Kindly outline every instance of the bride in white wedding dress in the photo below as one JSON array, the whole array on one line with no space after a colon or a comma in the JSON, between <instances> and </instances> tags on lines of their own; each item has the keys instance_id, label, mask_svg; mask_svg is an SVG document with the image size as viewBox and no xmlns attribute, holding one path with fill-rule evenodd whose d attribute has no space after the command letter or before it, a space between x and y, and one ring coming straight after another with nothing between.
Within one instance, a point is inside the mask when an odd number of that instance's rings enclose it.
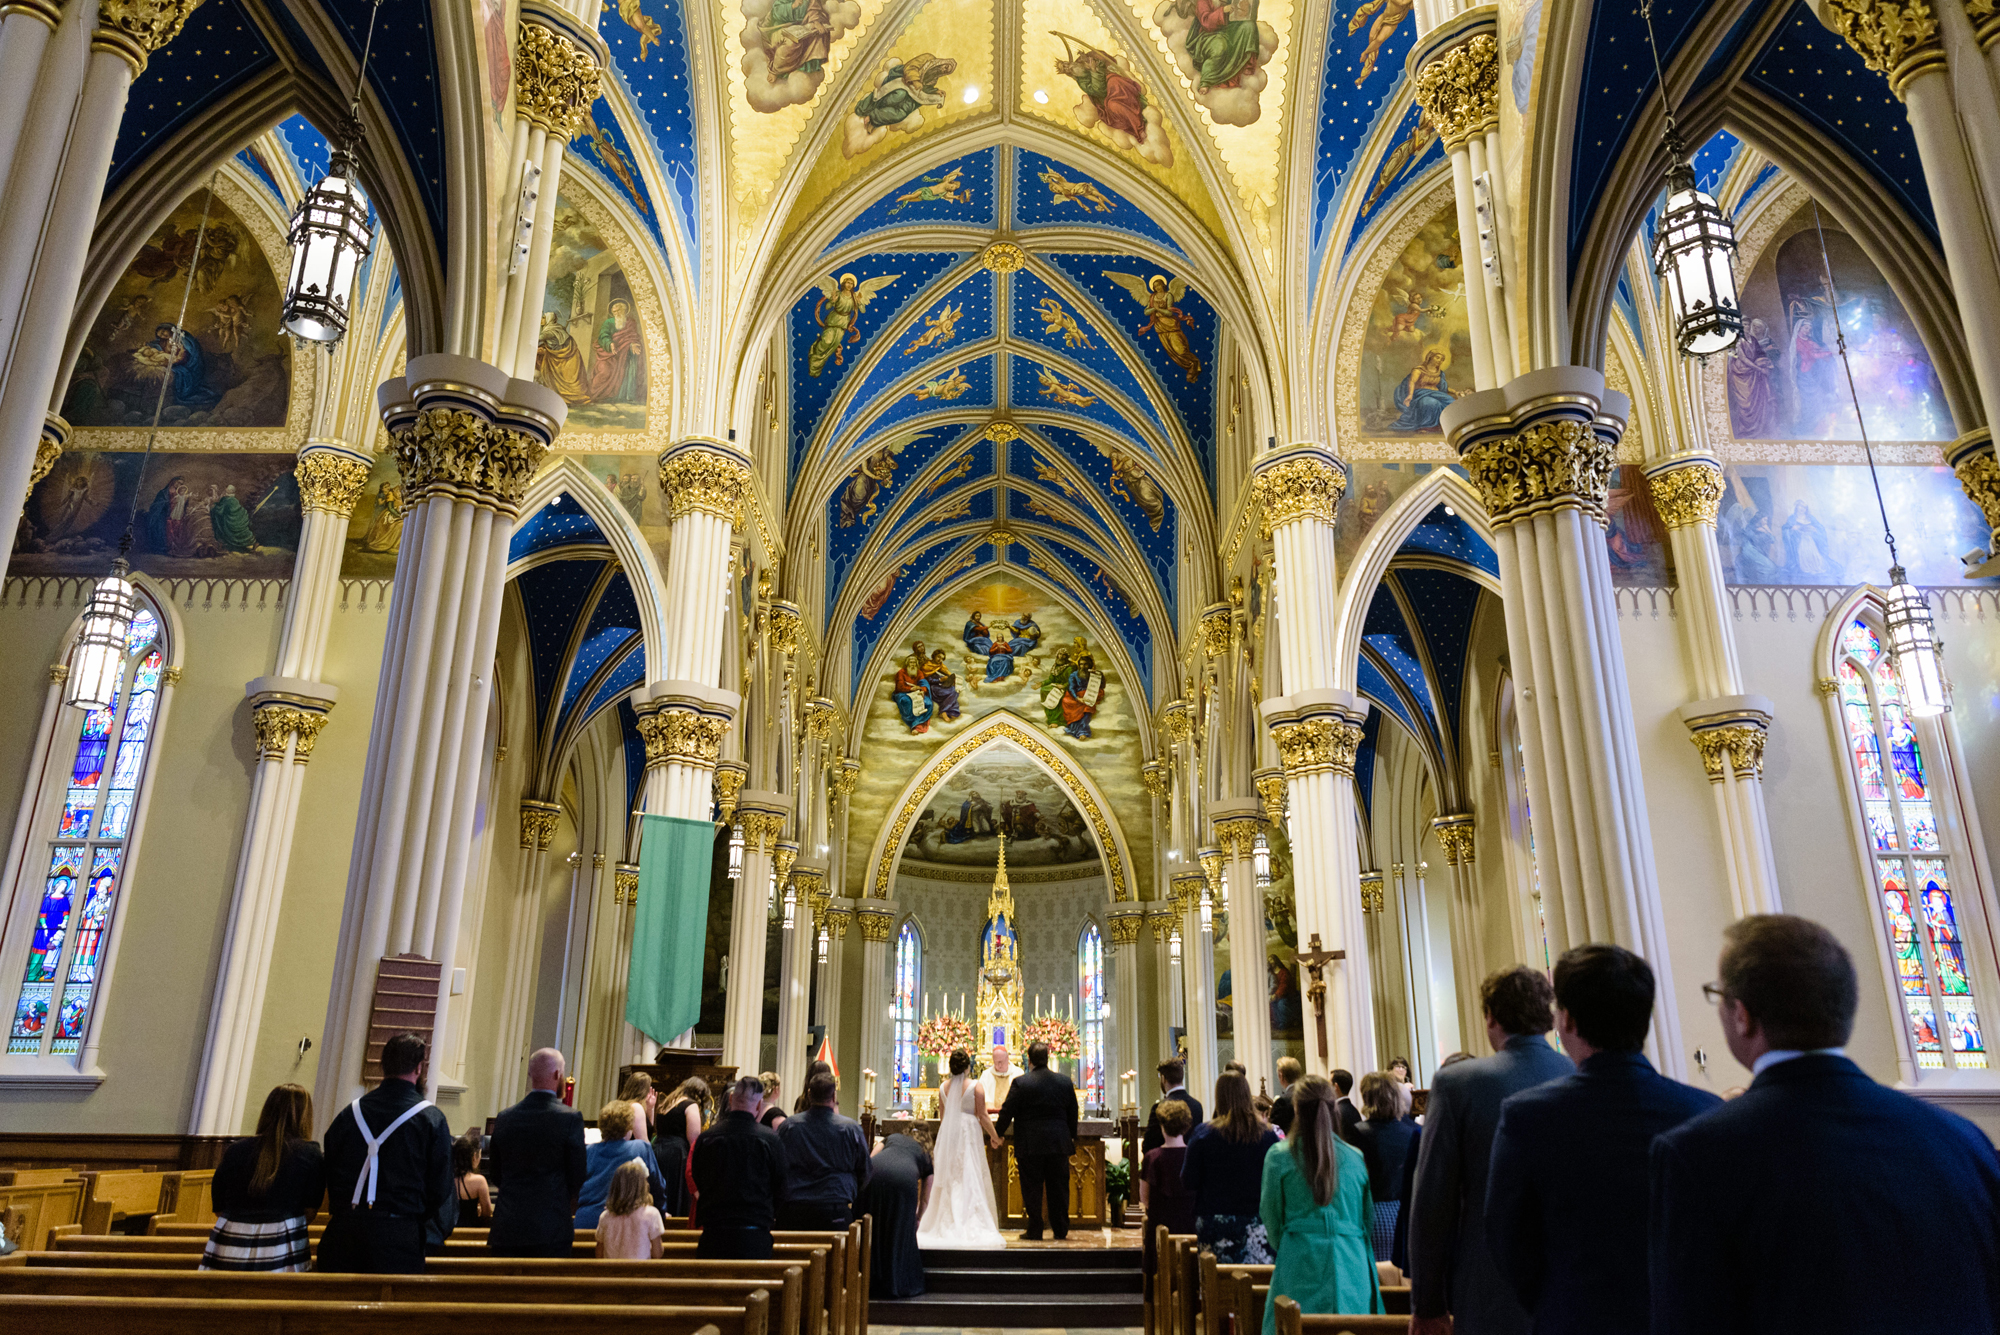
<instances>
[{"instance_id":1,"label":"bride in white wedding dress","mask_svg":"<svg viewBox=\"0 0 2000 1335\"><path fill-rule=\"evenodd\" d=\"M1006 1245L998 1226L998 1211L985 1147L1001 1145L989 1118L983 1092L970 1080L970 1056L962 1049L952 1052L949 1061L950 1075L940 1092L940 1125L933 1152L935 1173L927 1207L918 1228L918 1246L927 1249L999 1249Z\"/></svg>"}]
</instances>

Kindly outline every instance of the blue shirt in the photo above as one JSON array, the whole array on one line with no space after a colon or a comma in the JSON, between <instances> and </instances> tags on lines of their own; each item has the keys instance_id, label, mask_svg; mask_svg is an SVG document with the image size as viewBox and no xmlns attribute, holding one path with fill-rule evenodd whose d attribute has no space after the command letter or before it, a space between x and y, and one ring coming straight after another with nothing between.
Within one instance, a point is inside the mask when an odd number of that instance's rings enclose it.
<instances>
[{"instance_id":1,"label":"blue shirt","mask_svg":"<svg viewBox=\"0 0 2000 1335\"><path fill-rule=\"evenodd\" d=\"M587 1175L580 1191L574 1227L581 1229L594 1229L605 1206L612 1175L626 1162L636 1160L642 1163L647 1173L652 1202L657 1206L665 1197L665 1185L651 1146L643 1140L600 1141L588 1147L586 1158Z\"/></svg>"}]
</instances>

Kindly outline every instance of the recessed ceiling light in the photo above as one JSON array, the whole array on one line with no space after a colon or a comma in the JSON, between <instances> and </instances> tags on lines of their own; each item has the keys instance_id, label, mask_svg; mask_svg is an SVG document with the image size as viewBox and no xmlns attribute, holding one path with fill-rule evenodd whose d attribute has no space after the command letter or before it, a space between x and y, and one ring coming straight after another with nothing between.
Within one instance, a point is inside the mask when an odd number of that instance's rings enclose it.
<instances>
[{"instance_id":1,"label":"recessed ceiling light","mask_svg":"<svg viewBox=\"0 0 2000 1335\"><path fill-rule=\"evenodd\" d=\"M1454 508L1448 504L1444 506L1444 511L1447 516L1456 517L1456 512Z\"/></svg>"},{"instance_id":2,"label":"recessed ceiling light","mask_svg":"<svg viewBox=\"0 0 2000 1335\"><path fill-rule=\"evenodd\" d=\"M963 101L967 104L975 103L978 99L979 95L979 90L977 86L968 86L963 93Z\"/></svg>"},{"instance_id":3,"label":"recessed ceiling light","mask_svg":"<svg viewBox=\"0 0 2000 1335\"><path fill-rule=\"evenodd\" d=\"M1033 95L1035 102L1042 104L1046 104L1050 101L1046 90L1037 89Z\"/></svg>"}]
</instances>

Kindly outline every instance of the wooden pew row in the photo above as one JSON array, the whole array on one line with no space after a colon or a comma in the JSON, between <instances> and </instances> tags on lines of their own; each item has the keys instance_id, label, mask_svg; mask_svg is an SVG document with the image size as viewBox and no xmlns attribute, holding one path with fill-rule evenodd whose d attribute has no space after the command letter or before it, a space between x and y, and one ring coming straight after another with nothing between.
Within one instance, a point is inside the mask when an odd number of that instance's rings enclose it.
<instances>
[{"instance_id":1,"label":"wooden pew row","mask_svg":"<svg viewBox=\"0 0 2000 1335\"><path fill-rule=\"evenodd\" d=\"M708 1308L749 1307L753 1295L773 1300L767 1316L770 1335L799 1335L804 1279L800 1266L755 1262L783 1272L776 1276L729 1278L672 1278L598 1275L535 1278L485 1275L364 1276L360 1275L198 1273L171 1271L12 1266L0 1269L0 1303L28 1294L58 1294L82 1297L167 1298L238 1301L527 1304L531 1305L604 1304L645 1307Z\"/></svg>"},{"instance_id":2,"label":"wooden pew row","mask_svg":"<svg viewBox=\"0 0 2000 1335\"><path fill-rule=\"evenodd\" d=\"M182 1335L195 1328L207 1335L374 1335L391 1326L430 1335L488 1335L501 1330L532 1329L539 1335L598 1335L617 1326L646 1330L647 1335L766 1335L762 1309L478 1304L376 1303L198 1300L171 1298L110 1298L34 1295L9 1299L10 1316L32 1329L65 1330L114 1329L121 1335Z\"/></svg>"},{"instance_id":3,"label":"wooden pew row","mask_svg":"<svg viewBox=\"0 0 2000 1335\"><path fill-rule=\"evenodd\" d=\"M1272 1266L1230 1267L1222 1271L1216 1289L1218 1304L1222 1313L1220 1325L1224 1335L1260 1335L1269 1296ZM1411 1309L1411 1294L1408 1286L1384 1285L1381 1289L1386 1314L1407 1319Z\"/></svg>"},{"instance_id":4,"label":"wooden pew row","mask_svg":"<svg viewBox=\"0 0 2000 1335\"><path fill-rule=\"evenodd\" d=\"M1282 1297L1277 1302L1276 1335L1407 1335L1410 1317L1401 1315L1302 1315L1298 1305L1290 1299Z\"/></svg>"},{"instance_id":5,"label":"wooden pew row","mask_svg":"<svg viewBox=\"0 0 2000 1335\"><path fill-rule=\"evenodd\" d=\"M0 1169L0 1187L52 1185L80 1177L84 1169L81 1165L69 1168L42 1168Z\"/></svg>"},{"instance_id":6,"label":"wooden pew row","mask_svg":"<svg viewBox=\"0 0 2000 1335\"><path fill-rule=\"evenodd\" d=\"M22 1184L0 1188L0 1210L13 1210L19 1213L17 1236L23 1247L44 1247L53 1229L75 1227L80 1220L86 1184L78 1177L52 1183Z\"/></svg>"},{"instance_id":7,"label":"wooden pew row","mask_svg":"<svg viewBox=\"0 0 2000 1335\"><path fill-rule=\"evenodd\" d=\"M1168 1235L1168 1249L1162 1252L1162 1264L1171 1267L1173 1289L1176 1301L1168 1335L1201 1335L1200 1247L1194 1235Z\"/></svg>"}]
</instances>

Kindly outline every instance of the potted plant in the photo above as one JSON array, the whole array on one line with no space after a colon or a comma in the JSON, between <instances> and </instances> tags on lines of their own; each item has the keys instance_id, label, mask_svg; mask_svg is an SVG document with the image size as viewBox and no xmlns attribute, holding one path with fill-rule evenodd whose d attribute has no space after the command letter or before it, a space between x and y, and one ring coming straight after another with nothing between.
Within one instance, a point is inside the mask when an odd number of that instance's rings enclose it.
<instances>
[{"instance_id":1,"label":"potted plant","mask_svg":"<svg viewBox=\"0 0 2000 1335\"><path fill-rule=\"evenodd\" d=\"M1110 1225L1115 1228L1126 1228L1126 1203L1129 1195L1131 1182L1131 1166L1128 1161L1122 1159L1106 1163L1105 1175L1107 1202L1109 1209Z\"/></svg>"}]
</instances>

